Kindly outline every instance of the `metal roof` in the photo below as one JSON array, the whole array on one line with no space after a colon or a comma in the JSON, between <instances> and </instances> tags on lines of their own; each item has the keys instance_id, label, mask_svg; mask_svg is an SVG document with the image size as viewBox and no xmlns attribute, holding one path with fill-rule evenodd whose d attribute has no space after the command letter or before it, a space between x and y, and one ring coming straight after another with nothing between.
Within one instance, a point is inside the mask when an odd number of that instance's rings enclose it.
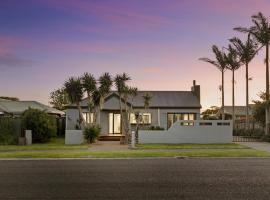
<instances>
[{"instance_id":1,"label":"metal roof","mask_svg":"<svg viewBox=\"0 0 270 200\"><path fill-rule=\"evenodd\" d=\"M45 110L45 112L51 114L64 115L65 113L61 111L51 107L45 105L35 101L12 101L4 100L0 99L0 111L7 113L14 114L21 114L30 107L30 108L42 110Z\"/></svg>"},{"instance_id":2,"label":"metal roof","mask_svg":"<svg viewBox=\"0 0 270 200\"><path fill-rule=\"evenodd\" d=\"M143 96L147 93L149 93L152 98L150 102L150 108L201 108L201 105L199 100L196 96L192 91L138 91L137 95L133 100L129 99L128 102L133 105L134 108L138 107L136 108L144 107L144 101ZM83 107L87 107L88 103L86 98L79 104ZM114 95L118 96L117 92L111 92L105 99L106 102L110 97ZM66 107L73 107L77 106L74 104L70 105Z\"/></svg>"}]
</instances>

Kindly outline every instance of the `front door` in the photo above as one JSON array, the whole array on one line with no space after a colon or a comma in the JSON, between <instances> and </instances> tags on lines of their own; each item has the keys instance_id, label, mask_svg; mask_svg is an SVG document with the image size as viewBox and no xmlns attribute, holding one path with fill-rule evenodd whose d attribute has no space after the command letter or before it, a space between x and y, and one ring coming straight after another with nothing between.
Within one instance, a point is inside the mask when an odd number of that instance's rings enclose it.
<instances>
[{"instance_id":1,"label":"front door","mask_svg":"<svg viewBox=\"0 0 270 200\"><path fill-rule=\"evenodd\" d=\"M118 113L109 113L109 134L121 134L121 115Z\"/></svg>"}]
</instances>

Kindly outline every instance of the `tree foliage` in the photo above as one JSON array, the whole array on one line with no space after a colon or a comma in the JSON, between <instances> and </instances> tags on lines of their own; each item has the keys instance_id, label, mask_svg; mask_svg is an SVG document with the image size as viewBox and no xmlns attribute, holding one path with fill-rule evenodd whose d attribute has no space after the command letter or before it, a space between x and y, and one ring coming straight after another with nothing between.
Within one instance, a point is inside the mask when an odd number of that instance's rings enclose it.
<instances>
[{"instance_id":1,"label":"tree foliage","mask_svg":"<svg viewBox=\"0 0 270 200\"><path fill-rule=\"evenodd\" d=\"M24 130L32 130L32 138L34 143L39 143L48 142L52 137L56 136L57 130L56 119L52 116L43 111L36 109L29 108L29 109L25 111L22 115L22 125Z\"/></svg>"},{"instance_id":2,"label":"tree foliage","mask_svg":"<svg viewBox=\"0 0 270 200\"><path fill-rule=\"evenodd\" d=\"M55 108L59 110L64 110L66 105L70 104L70 103L67 92L66 91L64 88L59 88L61 89L57 89L50 93L50 101L49 103Z\"/></svg>"}]
</instances>

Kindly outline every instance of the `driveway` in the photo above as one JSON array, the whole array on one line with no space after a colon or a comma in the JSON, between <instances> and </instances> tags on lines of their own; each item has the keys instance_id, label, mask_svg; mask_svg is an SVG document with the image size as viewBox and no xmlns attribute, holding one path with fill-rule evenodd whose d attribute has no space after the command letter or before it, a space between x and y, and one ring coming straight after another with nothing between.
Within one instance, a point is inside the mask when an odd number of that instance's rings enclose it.
<instances>
[{"instance_id":1,"label":"driveway","mask_svg":"<svg viewBox=\"0 0 270 200\"><path fill-rule=\"evenodd\" d=\"M270 143L264 142L239 142L237 143L251 148L252 148L257 150L269 152L270 154Z\"/></svg>"},{"instance_id":2,"label":"driveway","mask_svg":"<svg viewBox=\"0 0 270 200\"><path fill-rule=\"evenodd\" d=\"M244 200L248 199L257 200L270 200L270 159L218 159L201 158L197 159L123 159L113 160L109 159L83 160L62 160L0 161L0 199L6 200L13 199L69 199L113 199L117 200L124 199L132 199L136 200L151 199L159 200L163 199L192 200L203 199L218 200L229 199Z\"/></svg>"}]
</instances>

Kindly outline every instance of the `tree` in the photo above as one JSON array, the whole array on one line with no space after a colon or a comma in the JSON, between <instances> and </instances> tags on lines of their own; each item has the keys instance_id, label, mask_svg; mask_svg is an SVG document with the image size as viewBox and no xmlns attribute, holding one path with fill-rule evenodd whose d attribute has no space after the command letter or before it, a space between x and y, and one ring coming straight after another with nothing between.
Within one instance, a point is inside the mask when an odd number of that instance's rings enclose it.
<instances>
[{"instance_id":1,"label":"tree","mask_svg":"<svg viewBox=\"0 0 270 200\"><path fill-rule=\"evenodd\" d=\"M254 100L253 102L255 105L253 109L253 117L256 122L258 122L261 126L265 127L266 113L265 115L266 109L265 109L266 107L269 103L266 102L266 94L265 92L261 92L258 96L260 97L260 100Z\"/></svg>"},{"instance_id":2,"label":"tree","mask_svg":"<svg viewBox=\"0 0 270 200\"><path fill-rule=\"evenodd\" d=\"M36 109L29 108L29 109L25 111L22 115L22 127L25 129L32 130L33 143L34 142L39 143L48 142L51 138L52 137L56 136L57 129L56 120L54 117L48 114L44 111L43 111Z\"/></svg>"},{"instance_id":3,"label":"tree","mask_svg":"<svg viewBox=\"0 0 270 200\"><path fill-rule=\"evenodd\" d=\"M203 117L204 120L209 119L217 119L216 113L217 114L219 110L219 108L215 106L211 106L211 107L207 109L201 113Z\"/></svg>"},{"instance_id":4,"label":"tree","mask_svg":"<svg viewBox=\"0 0 270 200\"><path fill-rule=\"evenodd\" d=\"M260 12L256 15L251 16L253 24L251 27L247 28L239 27L233 29L235 30L250 34L257 42L261 44L261 47L265 47L265 53L266 73L266 101L269 101L269 54L270 34L270 25L267 18ZM266 106L266 115L265 134L267 135L269 134L270 120L270 111L269 106Z\"/></svg>"},{"instance_id":5,"label":"tree","mask_svg":"<svg viewBox=\"0 0 270 200\"><path fill-rule=\"evenodd\" d=\"M66 105L70 104L69 97L68 99L68 94L66 92L64 88L60 88L55 90L50 93L50 101L49 103L55 108L59 110L64 110Z\"/></svg>"},{"instance_id":6,"label":"tree","mask_svg":"<svg viewBox=\"0 0 270 200\"><path fill-rule=\"evenodd\" d=\"M247 41L243 42L238 38L236 37L230 39L230 41L237 51L238 56L240 57L240 61L245 65L246 73L245 71L246 85L246 130L249 126L249 79L250 81L249 74L249 64L255 56L257 52L258 45L255 41L250 38L250 34L248 34Z\"/></svg>"},{"instance_id":7,"label":"tree","mask_svg":"<svg viewBox=\"0 0 270 200\"><path fill-rule=\"evenodd\" d=\"M237 50L235 49L230 45L229 44L228 50L227 48L228 52L229 53L225 54L225 59L227 64L227 68L232 71L232 116L233 126L234 128L235 116L235 70L239 69L241 67L242 63L241 63L239 55L237 54Z\"/></svg>"},{"instance_id":8,"label":"tree","mask_svg":"<svg viewBox=\"0 0 270 200\"><path fill-rule=\"evenodd\" d=\"M199 58L199 60L201 60L205 62L207 62L213 65L219 69L221 71L222 75L222 83L221 87L222 95L222 107L221 105L222 120L226 119L225 118L224 111L224 73L227 67L227 65L225 57L225 53L220 50L219 49L216 45L213 45L212 48L212 50L214 54L216 59L214 60L212 60L208 58Z\"/></svg>"},{"instance_id":9,"label":"tree","mask_svg":"<svg viewBox=\"0 0 270 200\"><path fill-rule=\"evenodd\" d=\"M125 86L123 92L123 99L125 107L125 112L123 114L123 123L125 123L124 127L125 129L125 133L127 133L129 134L131 130L130 115L132 112L133 114L133 107L132 105L134 97L137 96L137 88L128 86ZM128 101L130 98L130 106L128 106ZM126 137L126 142L128 142L128 137Z\"/></svg>"},{"instance_id":10,"label":"tree","mask_svg":"<svg viewBox=\"0 0 270 200\"><path fill-rule=\"evenodd\" d=\"M123 119L123 111L122 104L123 98L123 94L125 90L127 81L131 80L131 78L127 75L129 74L124 73L122 74L117 74L114 80L115 84L119 97L119 103L121 119L121 127L125 128L121 130L126 130L125 126ZM124 133L124 134L127 138L127 133L125 132Z\"/></svg>"},{"instance_id":11,"label":"tree","mask_svg":"<svg viewBox=\"0 0 270 200\"><path fill-rule=\"evenodd\" d=\"M72 104L76 104L79 113L79 117L78 124L79 122L79 127L80 129L83 122L83 125L85 121L84 120L80 103L82 101L83 95L83 86L81 82L81 78L80 77L76 78L77 77L71 77L64 83L65 89L66 93L67 92L69 100Z\"/></svg>"},{"instance_id":12,"label":"tree","mask_svg":"<svg viewBox=\"0 0 270 200\"><path fill-rule=\"evenodd\" d=\"M100 123L100 112L103 108L104 100L106 96L110 93L113 82L112 78L110 74L106 72L107 73L105 73L99 77L98 82L99 84L98 91L95 92L95 95L96 103L98 103L99 114L98 121L99 125Z\"/></svg>"},{"instance_id":13,"label":"tree","mask_svg":"<svg viewBox=\"0 0 270 200\"><path fill-rule=\"evenodd\" d=\"M93 94L96 90L96 85L97 83L95 78L92 74L88 73L83 73L85 74L81 77L83 89L85 93L86 91L88 102L88 110L90 114L92 112L94 108L93 99Z\"/></svg>"},{"instance_id":14,"label":"tree","mask_svg":"<svg viewBox=\"0 0 270 200\"><path fill-rule=\"evenodd\" d=\"M144 101L144 107L146 113L149 108L152 97L147 91L142 97L143 97ZM143 124L144 124L144 120L142 115Z\"/></svg>"}]
</instances>

